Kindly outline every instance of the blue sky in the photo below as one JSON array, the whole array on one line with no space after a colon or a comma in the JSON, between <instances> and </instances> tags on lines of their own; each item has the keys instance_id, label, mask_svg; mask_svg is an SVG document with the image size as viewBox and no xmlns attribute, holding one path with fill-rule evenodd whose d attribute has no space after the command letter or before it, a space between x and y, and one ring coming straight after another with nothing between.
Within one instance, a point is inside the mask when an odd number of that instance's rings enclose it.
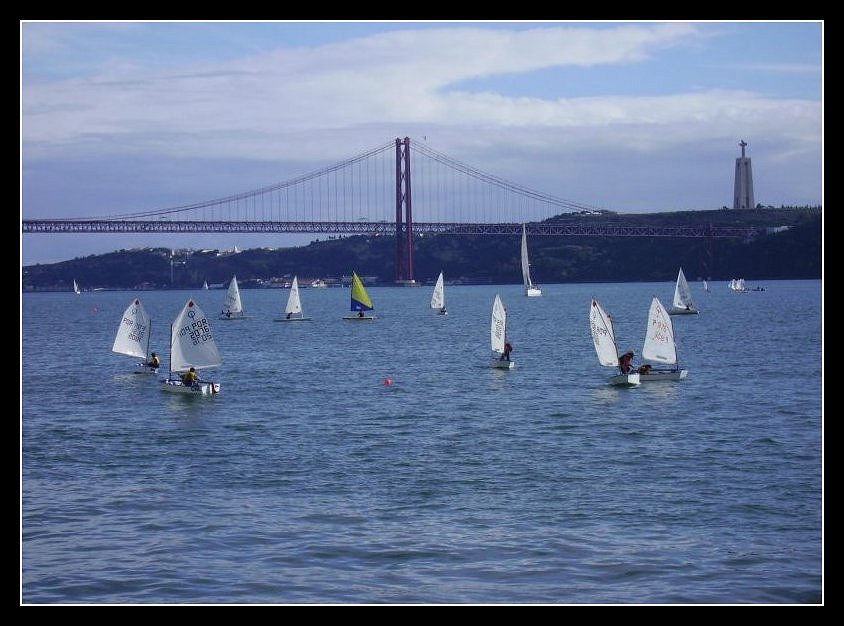
<instances>
[{"instance_id":1,"label":"blue sky","mask_svg":"<svg viewBox=\"0 0 844 626\"><path fill-rule=\"evenodd\" d=\"M325 167L401 136L424 137L432 148L478 169L555 196L624 213L712 209L731 204L734 165L740 138L748 141L757 202L776 205L823 203L823 22L21 22L21 218L78 217L122 214L203 201L265 186ZM117 249L150 246L239 248L298 245L313 237L224 235L22 235L21 264L53 262Z\"/></svg>"}]
</instances>

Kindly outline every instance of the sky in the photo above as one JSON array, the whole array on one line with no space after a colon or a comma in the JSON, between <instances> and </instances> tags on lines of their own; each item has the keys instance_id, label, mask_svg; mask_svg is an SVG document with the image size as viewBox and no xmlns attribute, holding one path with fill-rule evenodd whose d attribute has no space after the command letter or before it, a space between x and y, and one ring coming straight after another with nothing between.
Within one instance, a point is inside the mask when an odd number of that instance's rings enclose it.
<instances>
[{"instance_id":1,"label":"sky","mask_svg":"<svg viewBox=\"0 0 844 626\"><path fill-rule=\"evenodd\" d=\"M823 22L558 22L162 22L20 21L20 219L111 216L185 205L253 190L327 167L399 137L424 137L430 148L482 171L576 203L627 213L715 209L732 204L735 161L742 139L752 161L755 201L769 206L823 204ZM194 235L148 234L21 234L21 265L53 262L136 247L244 248L301 246L319 235L249 235L235 233Z\"/></svg>"}]
</instances>

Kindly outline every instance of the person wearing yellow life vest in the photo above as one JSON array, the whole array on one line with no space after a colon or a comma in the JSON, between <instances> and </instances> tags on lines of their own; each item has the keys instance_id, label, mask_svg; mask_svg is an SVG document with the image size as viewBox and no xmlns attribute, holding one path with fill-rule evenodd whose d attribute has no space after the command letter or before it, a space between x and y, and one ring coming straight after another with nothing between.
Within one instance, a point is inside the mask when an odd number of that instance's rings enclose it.
<instances>
[{"instance_id":1,"label":"person wearing yellow life vest","mask_svg":"<svg viewBox=\"0 0 844 626\"><path fill-rule=\"evenodd\" d=\"M191 367L188 372L185 372L181 377L182 383L186 386L190 386L194 384L198 379L196 371L194 367Z\"/></svg>"},{"instance_id":2,"label":"person wearing yellow life vest","mask_svg":"<svg viewBox=\"0 0 844 626\"><path fill-rule=\"evenodd\" d=\"M147 364L148 367L153 368L158 368L160 365L160 360L156 352L152 352L150 361Z\"/></svg>"}]
</instances>

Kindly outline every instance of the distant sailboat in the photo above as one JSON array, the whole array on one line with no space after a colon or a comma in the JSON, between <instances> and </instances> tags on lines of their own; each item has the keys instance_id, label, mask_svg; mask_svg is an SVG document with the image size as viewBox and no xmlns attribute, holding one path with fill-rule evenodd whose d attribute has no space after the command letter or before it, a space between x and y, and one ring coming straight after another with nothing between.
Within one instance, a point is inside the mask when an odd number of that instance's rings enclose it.
<instances>
[{"instance_id":1,"label":"distant sailboat","mask_svg":"<svg viewBox=\"0 0 844 626\"><path fill-rule=\"evenodd\" d=\"M530 266L528 258L528 252L526 234L526 228L524 223L522 229L521 252L521 265L524 287L526 296L533 297L542 295L542 290L541 286L532 283L530 275Z\"/></svg>"},{"instance_id":2,"label":"distant sailboat","mask_svg":"<svg viewBox=\"0 0 844 626\"><path fill-rule=\"evenodd\" d=\"M204 281L202 288L204 290L208 290L209 288L207 281Z\"/></svg>"},{"instance_id":3,"label":"distant sailboat","mask_svg":"<svg viewBox=\"0 0 844 626\"><path fill-rule=\"evenodd\" d=\"M237 319L245 319L248 317L243 309L241 297L236 277L236 274L232 279L228 288L220 316L220 319L228 320Z\"/></svg>"},{"instance_id":4,"label":"distant sailboat","mask_svg":"<svg viewBox=\"0 0 844 626\"><path fill-rule=\"evenodd\" d=\"M285 309L285 315L280 318L276 318L276 321L307 321L311 319L310 317L304 317L299 291L298 281L296 276L294 276L287 302Z\"/></svg>"},{"instance_id":5,"label":"distant sailboat","mask_svg":"<svg viewBox=\"0 0 844 626\"><path fill-rule=\"evenodd\" d=\"M76 294L81 294L81 291L75 279L73 281L73 289Z\"/></svg>"},{"instance_id":6,"label":"distant sailboat","mask_svg":"<svg viewBox=\"0 0 844 626\"><path fill-rule=\"evenodd\" d=\"M620 362L612 318L593 297L590 308L590 327L595 349L599 362L602 366L618 368L620 373L609 378L609 384L619 386L635 386L640 384L640 374L629 369L626 373Z\"/></svg>"},{"instance_id":7,"label":"distant sailboat","mask_svg":"<svg viewBox=\"0 0 844 626\"><path fill-rule=\"evenodd\" d=\"M703 283L704 291L708 293L710 290L708 284L706 280L703 280Z\"/></svg>"},{"instance_id":8,"label":"distant sailboat","mask_svg":"<svg viewBox=\"0 0 844 626\"><path fill-rule=\"evenodd\" d=\"M496 294L493 304L491 319L490 334L491 350L495 355L490 364L491 367L499 369L512 369L515 364L510 358L510 348L506 333L507 313L499 294Z\"/></svg>"},{"instance_id":9,"label":"distant sailboat","mask_svg":"<svg viewBox=\"0 0 844 626\"><path fill-rule=\"evenodd\" d=\"M684 314L698 314L699 312L695 306L692 298L691 291L684 275L682 268L680 268L676 283L673 301L673 305L669 313L673 315Z\"/></svg>"},{"instance_id":10,"label":"distant sailboat","mask_svg":"<svg viewBox=\"0 0 844 626\"><path fill-rule=\"evenodd\" d=\"M163 390L168 392L199 395L213 395L220 392L220 383L202 380L198 370L204 368L213 368L221 365L222 361L206 315L193 300L189 300L174 321L171 327L170 352L170 364L168 378L161 380ZM196 377L194 381L184 380L184 374L195 373Z\"/></svg>"},{"instance_id":11,"label":"distant sailboat","mask_svg":"<svg viewBox=\"0 0 844 626\"><path fill-rule=\"evenodd\" d=\"M649 363L639 368L640 382L649 382L667 380L681 380L687 378L688 370L679 368L673 324L671 317L657 298L653 297L649 311L645 342L642 351L642 360L672 366L668 368L653 368Z\"/></svg>"},{"instance_id":12,"label":"distant sailboat","mask_svg":"<svg viewBox=\"0 0 844 626\"><path fill-rule=\"evenodd\" d=\"M445 303L444 286L444 281L443 272L441 271L435 285L430 304L432 309L437 309L439 315L448 315Z\"/></svg>"},{"instance_id":13,"label":"distant sailboat","mask_svg":"<svg viewBox=\"0 0 844 626\"><path fill-rule=\"evenodd\" d=\"M135 298L126 308L121 319L113 344L112 351L116 353L137 358L143 359L143 362L137 363L136 373L158 373L158 365L151 365L149 349L151 330L151 318L144 308L139 299Z\"/></svg>"},{"instance_id":14,"label":"distant sailboat","mask_svg":"<svg viewBox=\"0 0 844 626\"><path fill-rule=\"evenodd\" d=\"M351 298L350 311L358 313L354 315L344 316L343 319L352 320L375 320L375 314L367 315L366 312L375 310L373 304L361 280L356 273L353 272L351 287Z\"/></svg>"}]
</instances>

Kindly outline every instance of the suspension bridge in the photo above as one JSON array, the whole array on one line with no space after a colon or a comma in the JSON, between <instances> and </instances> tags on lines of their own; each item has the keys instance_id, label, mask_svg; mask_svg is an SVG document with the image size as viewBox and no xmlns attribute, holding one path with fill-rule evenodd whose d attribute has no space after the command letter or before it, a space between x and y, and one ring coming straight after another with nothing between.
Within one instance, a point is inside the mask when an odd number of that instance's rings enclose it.
<instances>
[{"instance_id":1,"label":"suspension bridge","mask_svg":"<svg viewBox=\"0 0 844 626\"><path fill-rule=\"evenodd\" d=\"M396 283L414 283L413 238L419 234L494 235L520 235L523 223L529 235L640 237L750 238L760 233L760 228L709 225L687 226L627 226L600 220L601 209L539 192L479 170L436 151L423 142L414 142L413 166L411 170L411 140L399 138L328 167L278 184L208 201L162 209L106 217L22 220L22 233L234 233L395 234L396 244Z\"/></svg>"}]
</instances>

